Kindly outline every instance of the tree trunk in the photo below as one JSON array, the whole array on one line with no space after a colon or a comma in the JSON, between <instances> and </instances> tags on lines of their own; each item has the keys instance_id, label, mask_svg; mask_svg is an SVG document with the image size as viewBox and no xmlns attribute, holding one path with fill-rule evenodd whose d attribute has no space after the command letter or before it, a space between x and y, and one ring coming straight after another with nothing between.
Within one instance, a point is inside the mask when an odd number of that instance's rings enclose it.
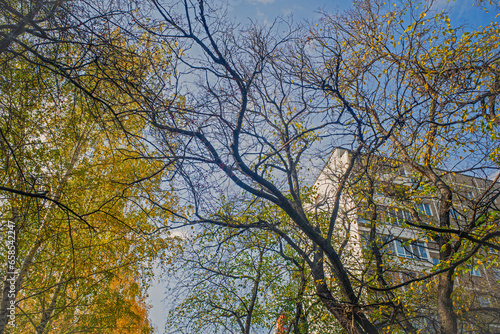
<instances>
[{"instance_id":1,"label":"tree trunk","mask_svg":"<svg viewBox=\"0 0 500 334\"><path fill-rule=\"evenodd\" d=\"M437 291L437 309L440 322L440 332L443 334L457 334L457 318L453 308L453 303L451 295L454 287L453 275L455 270L451 270L439 275ZM440 191L441 197L439 201L439 219L440 227L445 228L450 228L450 213L452 202L452 193L448 186L441 180L437 184ZM438 244L440 248L440 261L448 261L453 256L452 251L451 238L448 234L445 233L441 234Z\"/></svg>"},{"instance_id":2,"label":"tree trunk","mask_svg":"<svg viewBox=\"0 0 500 334\"><path fill-rule=\"evenodd\" d=\"M315 284L316 290L321 301L331 314L338 320L342 327L346 329L347 333L352 334L378 334L378 330L376 328L366 317L357 304L343 303L336 301L326 283L323 264L324 260L323 252L317 248L314 251L314 260L312 269L312 273Z\"/></svg>"},{"instance_id":3,"label":"tree trunk","mask_svg":"<svg viewBox=\"0 0 500 334\"><path fill-rule=\"evenodd\" d=\"M452 276L454 271L451 270L446 273L440 276L439 275L438 288L437 309L440 321L440 332L443 334L457 334L457 319L456 315L453 310L453 302L451 296L452 291L453 293L453 286L454 284Z\"/></svg>"}]
</instances>

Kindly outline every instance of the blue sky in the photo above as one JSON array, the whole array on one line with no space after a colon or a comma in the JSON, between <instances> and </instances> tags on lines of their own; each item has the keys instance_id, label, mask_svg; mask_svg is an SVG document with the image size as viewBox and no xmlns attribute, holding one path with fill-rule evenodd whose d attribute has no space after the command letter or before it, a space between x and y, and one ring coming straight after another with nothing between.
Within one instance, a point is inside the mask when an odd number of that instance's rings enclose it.
<instances>
[{"instance_id":1,"label":"blue sky","mask_svg":"<svg viewBox=\"0 0 500 334\"><path fill-rule=\"evenodd\" d=\"M250 19L262 22L271 22L278 16L287 16L292 13L295 20L320 18L319 9L324 9L328 12L332 12L338 10L342 11L350 8L353 4L353 0L244 0L215 0L219 3L227 3L229 6L228 14L242 23L246 23ZM434 7L440 10L445 9L449 10L451 21L458 25L465 24L473 27L484 26L495 20L495 12L486 13L480 6L474 4L478 0L434 0ZM485 0L483 7L488 6L488 0ZM387 4L394 1L386 0Z\"/></svg>"},{"instance_id":2,"label":"blue sky","mask_svg":"<svg viewBox=\"0 0 500 334\"><path fill-rule=\"evenodd\" d=\"M228 4L228 18L245 25L250 19L258 21L262 23L271 22L278 16L287 16L293 14L295 22L305 19L313 19L321 17L317 10L324 9L328 12L333 12L337 10L343 11L352 6L352 0L334 0L332 1L322 0L211 0L220 3L224 2ZM495 18L496 13L492 11L488 13L472 4L477 1L471 0L436 0L435 3L439 9L449 9L449 14L453 25L460 25L465 24L470 29L474 29L480 26L485 26L495 20L498 22L498 18ZM162 301L165 293L165 283L154 283L149 292L150 296L149 301L152 305L150 312L150 317L157 328L157 333L163 333L165 313ZM392 0L386 0L389 4Z\"/></svg>"},{"instance_id":3,"label":"blue sky","mask_svg":"<svg viewBox=\"0 0 500 334\"><path fill-rule=\"evenodd\" d=\"M260 20L261 21L266 20L271 21L278 16L287 16L293 13L295 19L312 18L320 16L316 13L318 9L324 8L330 11L337 9L343 9L348 7L351 5L351 1L347 0L327 1L323 0L310 0L306 1L300 0L226 0L230 5L230 14L235 15L238 19L243 20L248 18Z\"/></svg>"}]
</instances>

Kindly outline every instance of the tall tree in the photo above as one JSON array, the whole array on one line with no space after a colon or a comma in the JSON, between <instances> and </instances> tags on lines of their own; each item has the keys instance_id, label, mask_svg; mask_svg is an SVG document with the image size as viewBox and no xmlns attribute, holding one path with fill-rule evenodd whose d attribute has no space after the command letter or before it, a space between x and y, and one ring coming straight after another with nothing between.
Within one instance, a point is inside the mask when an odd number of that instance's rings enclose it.
<instances>
[{"instance_id":1,"label":"tall tree","mask_svg":"<svg viewBox=\"0 0 500 334\"><path fill-rule=\"evenodd\" d=\"M146 135L146 122L139 116L118 113L131 107L130 98L98 79L96 65L85 67L80 83L61 72L48 59L44 66L33 66L43 60L41 55L20 52L19 56L2 63L1 90L1 140L2 186L1 216L4 229L14 222L16 235L15 244L16 257L13 266L8 261L8 244L2 245L2 269L3 285L0 309L0 332L63 332L67 330L94 332L151 332L144 297L154 261L165 259L167 249L171 243L168 236L159 234L176 202L170 193L161 188L162 172L167 166L153 159L142 159L143 156L154 157L154 148L136 140ZM82 49L56 43L57 48L44 51L62 62L77 58ZM83 87L83 82L107 94L107 104L93 96ZM11 301L16 305L14 327L8 324ZM17 271L13 291L10 283L12 267ZM11 46L8 52L23 50ZM112 102L114 114L109 113Z\"/></svg>"},{"instance_id":2,"label":"tall tree","mask_svg":"<svg viewBox=\"0 0 500 334\"><path fill-rule=\"evenodd\" d=\"M460 197L461 191L450 187L452 180L443 170L463 173L492 170L493 163L483 165L483 157L496 157L495 115L497 50L495 23L477 33L458 35L459 31L447 26L447 15L432 12L432 4L397 3L394 10L382 3L357 2L354 10L343 16L327 16L317 31L308 32L279 19L266 28L254 24L241 28L222 19L218 8L204 1L186 1L171 3L153 2L157 15L142 17L138 13L133 19L161 45L175 40L182 51L171 52L180 62L175 89L184 93L181 106L164 97L164 85L150 86L134 95L156 130L156 137L162 142L166 160L177 162L176 175L185 200L193 205L193 214L178 219L180 224L206 224L238 229L269 229L287 243L305 262L313 277L316 293L325 307L349 333L377 333L388 323L380 321L370 300L366 289L384 291L383 303L398 320L388 329L416 332L408 313L390 290L403 288L409 281L397 286L370 285L358 278L359 268L350 264L356 254L350 254L346 245L350 233L337 235L340 226L349 224L349 207L344 206L346 191L365 181L354 170L358 162L369 163L373 155L387 156L407 166L410 171L433 187L433 197L439 204L438 226L421 222L415 226L436 234L434 240L439 244L441 264L431 276L437 276L437 303L441 332L457 333L457 315L452 308L455 268L480 252L481 246L496 247L497 234L495 230L497 187L487 187L464 226L458 229L450 219L453 193ZM344 168L338 169L328 209L321 214L314 213L316 195L305 186L312 166L336 146L348 147L351 152ZM274 204L283 215L277 221L263 215L243 215L263 203ZM454 148L474 150L476 157L467 161L471 166L452 165ZM233 203L232 215L217 214L221 203ZM397 200L408 203L418 194L409 192ZM485 132L476 131L483 120ZM472 130L473 135L466 135L464 130ZM471 80L456 82L457 77ZM433 22L435 30L427 28ZM470 235L477 228L478 235Z\"/></svg>"},{"instance_id":3,"label":"tall tree","mask_svg":"<svg viewBox=\"0 0 500 334\"><path fill-rule=\"evenodd\" d=\"M180 183L177 187L185 190L185 199L193 204L193 215L178 218L180 224L213 224L233 228L253 228L270 230L289 244L306 263L312 274L316 292L324 306L347 331L354 333L376 333L377 329L365 313L360 295L362 287L357 286L341 256L341 247L333 237L335 226L339 223L338 206L351 169L345 170L336 193L337 207L326 220L317 221L307 208L307 196L311 192L304 188L309 159L315 159L339 144L352 145L356 154L369 151L382 142L372 142L372 137L363 135L365 124L356 121L357 114L325 96L321 88L311 85L305 75L310 71L321 71L321 58L315 57L322 46L313 40L303 39L302 32L279 19L269 29L253 25L242 30L214 16L217 9L204 1L196 3L184 1L176 4L164 4L154 2L158 15L134 18L148 33L155 36L161 45L176 40L183 52L173 53L185 65L178 70L177 90L184 93L183 105L175 104L163 97L163 87L143 90L136 97L155 129L157 136L162 142L166 158L176 162L176 174ZM283 220L271 220L264 215L246 216L243 221L234 218L255 207L267 202L279 208ZM235 204L234 215L217 215L217 205L225 202ZM183 87L183 74L201 79L198 86ZM186 51L198 49L201 53ZM299 243L305 237L307 242Z\"/></svg>"},{"instance_id":4,"label":"tall tree","mask_svg":"<svg viewBox=\"0 0 500 334\"><path fill-rule=\"evenodd\" d=\"M458 333L459 315L455 306L454 283L469 259L488 257L488 263L498 263L497 255L489 253L488 249L498 249L498 186L494 184L497 180L498 160L498 112L496 107L499 94L498 83L499 48L498 39L498 24L493 22L475 31L453 26L448 15L434 9L432 2L415 3L402 1L390 4L359 1L353 10L344 15L326 16L324 23L325 30L316 32L314 36L322 36L325 44L332 39L343 40L343 51L326 66L330 73L325 79L325 91L334 98L347 98L351 108L365 113L365 122L371 125L373 132L388 139L388 145L376 153L392 159L409 172L413 183L392 194L398 205L412 212L415 221L408 227L422 229L425 235L439 246L440 263L431 275L423 275L415 281L437 275L436 300L440 331L444 333ZM413 206L427 197L437 204L437 221L429 222L423 212L418 212ZM386 289L395 289L416 280L408 281ZM459 174L479 177L473 181ZM393 173L399 170L393 165ZM483 180L493 177L493 181Z\"/></svg>"}]
</instances>

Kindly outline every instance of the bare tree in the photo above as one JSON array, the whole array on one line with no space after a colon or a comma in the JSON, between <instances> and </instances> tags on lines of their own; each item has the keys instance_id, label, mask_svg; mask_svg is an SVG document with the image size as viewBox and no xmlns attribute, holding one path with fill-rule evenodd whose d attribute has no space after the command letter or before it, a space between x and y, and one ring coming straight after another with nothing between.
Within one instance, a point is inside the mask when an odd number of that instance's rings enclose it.
<instances>
[{"instance_id":1,"label":"bare tree","mask_svg":"<svg viewBox=\"0 0 500 334\"><path fill-rule=\"evenodd\" d=\"M225 22L218 9L203 1L196 2L184 1L173 4L154 2L157 20L150 16L136 19L146 31L163 44L177 42L180 48L171 51L178 59L175 87L183 99L164 98L165 85L150 85L134 95L155 128L155 134L162 142L165 158L176 162L176 186L192 206L192 216L179 217L181 224L210 224L233 228L254 228L272 231L289 245L306 263L312 274L316 292L325 307L349 333L377 333L377 328L367 317L361 296L364 288L354 283L353 274L341 256L343 245L333 235L340 221L339 207L344 187L348 184L354 161L361 152L367 153L383 143L384 139L364 134L366 125L363 118L343 101L331 100L313 74L323 72L323 60L337 56L339 47L327 48L320 41L308 38L306 31L279 19L267 28L254 24L243 28ZM340 175L333 208L328 217L316 220L311 209L310 169L315 167L309 161L324 157L337 145L348 145L354 153L348 167ZM261 202L276 206L281 218L275 220L255 209ZM231 208L222 215L221 206Z\"/></svg>"},{"instance_id":2,"label":"bare tree","mask_svg":"<svg viewBox=\"0 0 500 334\"><path fill-rule=\"evenodd\" d=\"M496 248L497 231L470 235L477 226L494 226L497 218L490 214L496 210L497 187L486 186L476 206L477 214L469 215L464 226L457 228L450 218L454 195L460 198L462 190L449 186L454 182L446 171L469 173L491 171L495 162L482 164L484 158L494 153L495 102L497 91L495 66L485 65L497 62L497 52L489 53L485 43L494 33L494 28L483 31L484 36L474 41L476 47L484 48L485 55L478 65L457 65L461 52L456 52L457 62L450 62L441 46L457 39L456 35L430 40L436 43L428 48L424 44L426 33L433 34L424 27L432 7L427 5L420 11L410 5L396 12L364 2L345 16L326 17L318 31L311 32L278 19L267 28L254 24L242 27L226 22L221 10L203 1L167 3L154 1L155 18L137 16L134 20L161 45L176 42L179 48L172 47L171 54L177 57L178 69L170 82L155 79L135 91L134 97L142 106L141 112L149 118L163 147L165 160L176 162L174 179L186 202L192 204L192 215L178 216L181 224L212 224L233 228L255 228L273 231L302 257L312 274L316 292L325 307L349 333L375 333L384 325L368 317L369 310L382 306L388 307L394 315L390 323L407 332L415 331L404 309L390 292L413 282L436 276L438 281L437 305L441 330L446 333L457 333L457 316L453 309L453 278L457 267L480 253L483 246ZM371 285L360 279L348 259L347 234L338 238L336 232L350 214L341 204L346 191L364 180L357 175L359 164L370 165L373 155L386 156L408 167L418 180L432 184L438 206L439 225L427 224L422 220L414 226L435 234L434 239L440 250L440 267L429 275L395 285L387 280ZM337 146L350 148L349 161L336 175L327 216L314 214L314 192L307 186L308 176L316 161ZM468 165L450 165L455 159L452 148L472 149L477 155L467 160ZM280 219L274 220L253 210L262 203L269 203L279 208ZM373 291L382 291L376 305L368 306L364 298L367 287ZM445 33L446 16L436 15L436 32ZM417 194L409 192L398 199L409 206ZM409 31L389 24L393 20L408 22ZM488 122L489 131L474 131L482 120ZM457 75L472 81L453 87ZM474 242L470 249L465 246L465 239ZM476 137L465 135L463 130L471 130ZM220 208L226 206L231 209L221 215ZM405 44L398 47L394 39L401 39ZM173 93L172 97L164 93L167 86ZM422 215L413 210L415 221ZM439 70L444 64L449 64L445 71ZM442 57L441 64L432 63Z\"/></svg>"}]
</instances>

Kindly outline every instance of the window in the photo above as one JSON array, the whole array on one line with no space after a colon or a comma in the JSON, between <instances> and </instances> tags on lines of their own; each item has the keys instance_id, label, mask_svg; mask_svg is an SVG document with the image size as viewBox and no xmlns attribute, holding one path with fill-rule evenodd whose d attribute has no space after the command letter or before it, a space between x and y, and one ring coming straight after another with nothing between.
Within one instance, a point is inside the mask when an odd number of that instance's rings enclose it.
<instances>
[{"instance_id":1,"label":"window","mask_svg":"<svg viewBox=\"0 0 500 334\"><path fill-rule=\"evenodd\" d=\"M405 246L401 240L396 239L394 242L396 247L396 254L401 257L418 259L421 260L428 260L429 258L425 244L426 243L420 242L414 242Z\"/></svg>"},{"instance_id":2,"label":"window","mask_svg":"<svg viewBox=\"0 0 500 334\"><path fill-rule=\"evenodd\" d=\"M365 225L369 224L369 221L366 219L362 218L358 218L357 220L358 224L363 224L363 225L367 224Z\"/></svg>"},{"instance_id":3,"label":"window","mask_svg":"<svg viewBox=\"0 0 500 334\"><path fill-rule=\"evenodd\" d=\"M433 265L438 265L440 261L440 260L436 258L432 258L432 261Z\"/></svg>"},{"instance_id":4,"label":"window","mask_svg":"<svg viewBox=\"0 0 500 334\"><path fill-rule=\"evenodd\" d=\"M458 219L459 217L459 216L458 212L454 209L452 208L450 211L450 216L454 219Z\"/></svg>"},{"instance_id":5,"label":"window","mask_svg":"<svg viewBox=\"0 0 500 334\"><path fill-rule=\"evenodd\" d=\"M471 269L471 275L477 277L481 277L481 272L480 274L479 267L477 266L467 265L468 268Z\"/></svg>"},{"instance_id":6,"label":"window","mask_svg":"<svg viewBox=\"0 0 500 334\"><path fill-rule=\"evenodd\" d=\"M413 244L413 248L415 252L416 256L416 258L423 260L428 260L429 257L428 256L427 249L425 243L421 242L417 242Z\"/></svg>"},{"instance_id":7,"label":"window","mask_svg":"<svg viewBox=\"0 0 500 334\"><path fill-rule=\"evenodd\" d=\"M416 208L419 213L422 213L428 216L431 216L432 214L430 207L428 204L418 204L417 203Z\"/></svg>"},{"instance_id":8,"label":"window","mask_svg":"<svg viewBox=\"0 0 500 334\"><path fill-rule=\"evenodd\" d=\"M403 246L401 241L400 240L396 240L394 241L396 246L397 255L403 257L407 257L411 258L412 257L410 252L407 251L406 247Z\"/></svg>"},{"instance_id":9,"label":"window","mask_svg":"<svg viewBox=\"0 0 500 334\"><path fill-rule=\"evenodd\" d=\"M411 214L410 212L395 208L391 208L389 211L390 222L395 225L401 226L405 221L411 222L412 220Z\"/></svg>"}]
</instances>

